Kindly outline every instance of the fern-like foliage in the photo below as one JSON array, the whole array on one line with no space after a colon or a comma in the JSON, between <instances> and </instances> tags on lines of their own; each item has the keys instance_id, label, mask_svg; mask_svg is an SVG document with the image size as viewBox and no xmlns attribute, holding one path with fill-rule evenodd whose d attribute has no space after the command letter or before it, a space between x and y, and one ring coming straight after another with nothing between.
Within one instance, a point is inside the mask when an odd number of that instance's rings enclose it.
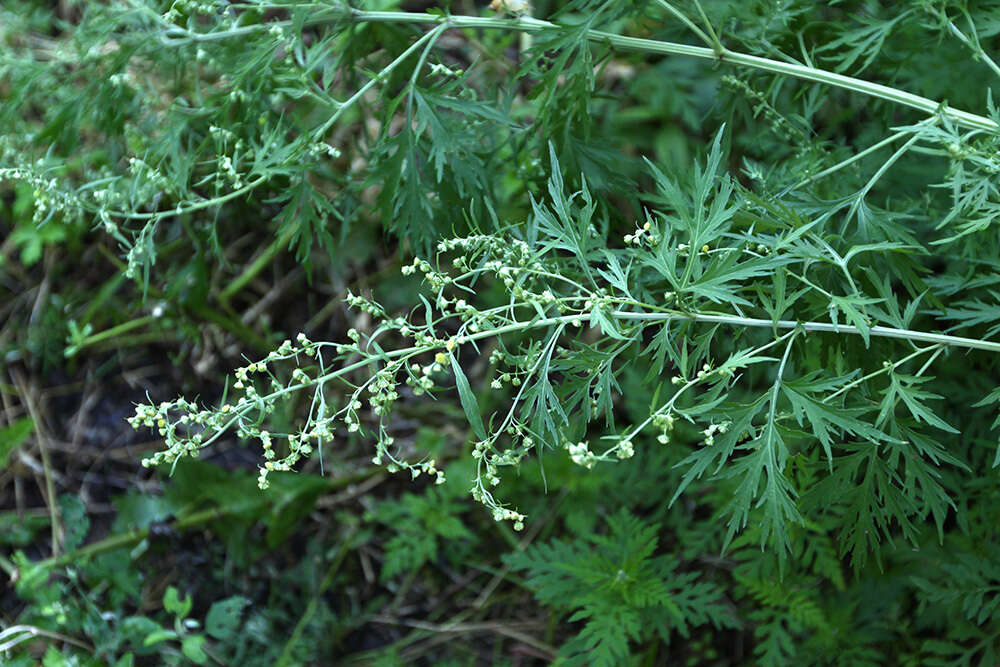
<instances>
[{"instance_id":1,"label":"fern-like foliage","mask_svg":"<svg viewBox=\"0 0 1000 667\"><path fill-rule=\"evenodd\" d=\"M532 546L522 552L510 555L506 560L515 570L526 571L526 583L539 601L570 613L567 622L584 622L581 631L563 646L567 664L620 665L629 654L630 644L640 643L655 636L669 645L673 633L687 638L692 628L708 624L716 628L735 628L738 624L731 614L722 591L716 584L701 580L698 572L680 570L681 564L675 556L657 553L659 525L647 523L623 510L607 518L607 532L568 542L559 540Z\"/></svg>"}]
</instances>

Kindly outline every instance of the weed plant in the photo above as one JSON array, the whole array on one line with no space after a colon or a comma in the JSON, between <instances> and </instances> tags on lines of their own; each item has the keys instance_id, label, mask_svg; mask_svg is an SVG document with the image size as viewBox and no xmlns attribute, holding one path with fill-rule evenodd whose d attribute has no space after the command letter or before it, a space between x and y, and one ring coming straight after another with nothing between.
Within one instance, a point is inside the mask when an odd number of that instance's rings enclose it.
<instances>
[{"instance_id":1,"label":"weed plant","mask_svg":"<svg viewBox=\"0 0 1000 667\"><path fill-rule=\"evenodd\" d=\"M510 661L518 654L569 664L996 664L1000 647L1000 571L997 559L1000 372L999 112L993 100L1000 4L922 0L909 3L697 0L444 3L143 0L82 5L65 25L25 2L1 10L0 173L10 214L4 261L29 269L49 247L98 244L145 313L114 323L72 301L61 353L69 361L134 332L197 336L207 322L245 359L213 380L216 394L150 397L128 422L163 439L141 465L174 474L197 501L248 521L234 541L263 524L270 547L288 540L324 492L387 472L415 486L349 515L322 585L304 611L272 592L272 613L252 612L253 586L203 604L204 626L177 587L163 591L158 620L137 613L97 628L59 613L58 599L73 585L48 578L81 554L15 560L23 608L19 623L53 639L45 660L125 664L161 645L161 660L254 660L239 627L271 638L259 659L294 665L349 656L359 661ZM489 657L466 641L444 646L417 634L350 651L342 640L366 623L403 624L402 602L415 587L446 600L448 580L478 568L491 572L448 617L410 620L429 636L484 631L469 619L497 595L534 594L532 612L493 606L500 640ZM255 323L254 285L267 281L287 249L303 282L336 285L350 314L333 305L300 321ZM337 609L324 595L346 584L345 555L383 541L379 582L401 582L392 594ZM255 476L223 475L198 491L191 479L213 476L190 459L231 446L234 437L260 456ZM88 604L127 609L136 585L121 584L120 601L82 586ZM487 539L511 553L487 567L475 549ZM383 266L349 285L347 266L374 258ZM538 614L551 619L546 632L510 625ZM149 501L157 517L182 506L167 495ZM28 665L19 635L0 646ZM20 339L7 354L29 358L30 341ZM294 473L322 462L326 478Z\"/></svg>"}]
</instances>

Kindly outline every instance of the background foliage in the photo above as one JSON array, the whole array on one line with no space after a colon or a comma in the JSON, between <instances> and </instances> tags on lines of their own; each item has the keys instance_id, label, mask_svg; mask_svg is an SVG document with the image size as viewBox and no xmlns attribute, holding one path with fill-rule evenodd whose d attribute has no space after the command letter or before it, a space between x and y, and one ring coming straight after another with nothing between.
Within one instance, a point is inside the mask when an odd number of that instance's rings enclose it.
<instances>
[{"instance_id":1,"label":"background foliage","mask_svg":"<svg viewBox=\"0 0 1000 667\"><path fill-rule=\"evenodd\" d=\"M0 656L9 665L254 664L996 664L1000 641L997 402L1000 261L995 52L1000 3L947 1L878 2L590 0L481 3L138 0L99 2L9 0L0 7L0 348L5 358L0 381L0 564L13 582L1 594Z\"/></svg>"}]
</instances>

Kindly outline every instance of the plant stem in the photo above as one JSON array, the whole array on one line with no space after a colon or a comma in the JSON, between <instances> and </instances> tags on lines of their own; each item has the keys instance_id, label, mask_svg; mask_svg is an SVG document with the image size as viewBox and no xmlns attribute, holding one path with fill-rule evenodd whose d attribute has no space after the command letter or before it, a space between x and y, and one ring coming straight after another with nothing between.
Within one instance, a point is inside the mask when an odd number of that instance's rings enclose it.
<instances>
[{"instance_id":1,"label":"plant stem","mask_svg":"<svg viewBox=\"0 0 1000 667\"><path fill-rule=\"evenodd\" d=\"M377 75L370 80L338 108L330 118L313 133L313 137L317 140L321 139L329 128L333 126L343 113L362 97L365 92L379 82L385 80L390 72L406 60L423 46L425 42L433 42L445 28L440 27L427 33L416 41L394 60L383 68Z\"/></svg>"},{"instance_id":2,"label":"plant stem","mask_svg":"<svg viewBox=\"0 0 1000 667\"><path fill-rule=\"evenodd\" d=\"M192 306L182 306L201 319L212 322L227 330L244 343L263 353L269 352L271 346L269 342L250 328L242 324L231 320L217 310L204 305L196 305ZM123 261L101 245L97 249L107 260L124 272L126 267ZM154 288L149 288L149 297L159 299L164 298L164 294Z\"/></svg>"},{"instance_id":3,"label":"plant stem","mask_svg":"<svg viewBox=\"0 0 1000 667\"><path fill-rule=\"evenodd\" d=\"M843 393L879 375L884 374L904 364L914 358L929 351L939 350L943 347L939 344L929 346L924 348L920 348L906 356L898 360L860 377L823 398L821 402L826 403Z\"/></svg>"},{"instance_id":4,"label":"plant stem","mask_svg":"<svg viewBox=\"0 0 1000 667\"><path fill-rule=\"evenodd\" d=\"M86 337L76 346L77 350L99 343L108 339L117 337L134 329L142 327L156 319L153 315L147 315L123 323L108 329Z\"/></svg>"},{"instance_id":5,"label":"plant stem","mask_svg":"<svg viewBox=\"0 0 1000 667\"><path fill-rule=\"evenodd\" d=\"M930 114L941 114L961 126L1000 135L1000 125L986 117L950 107L943 103L895 88L809 66L760 57L731 50L719 45L714 48L700 47L666 41L632 37L591 29L585 34L590 41L607 44L618 49L669 55L680 55L751 68L838 87L914 108ZM413 12L360 10L341 5L332 8L317 6L316 14L306 21L306 26L342 22L376 22L406 24L436 24L456 29L496 29L533 33L560 28L558 24L526 16L506 17L447 16ZM241 37L267 29L271 25L291 25L291 20L202 34L175 27L166 31L168 43L209 42ZM318 131L319 136L333 124L342 109L351 104L355 98L381 79L381 75L370 81L350 99ZM430 31L387 67L394 68L434 34ZM712 36L699 31L701 36L713 44ZM138 213L128 217L142 217Z\"/></svg>"},{"instance_id":6,"label":"plant stem","mask_svg":"<svg viewBox=\"0 0 1000 667\"><path fill-rule=\"evenodd\" d=\"M35 440L42 460L45 492L45 499L50 518L50 530L52 551L53 557L59 556L60 550L60 540L62 533L61 513L54 480L48 437L42 417L33 395L33 389L20 372L12 372L11 376L18 390L22 402L25 406L34 424Z\"/></svg>"},{"instance_id":7,"label":"plant stem","mask_svg":"<svg viewBox=\"0 0 1000 667\"><path fill-rule=\"evenodd\" d=\"M948 21L949 30L961 41L968 46L973 53L974 58L980 59L998 76L1000 76L1000 66L985 52L980 43L975 31L975 27L972 23L967 14L966 17L969 20L972 38L967 37L952 21Z\"/></svg>"},{"instance_id":8,"label":"plant stem","mask_svg":"<svg viewBox=\"0 0 1000 667\"><path fill-rule=\"evenodd\" d=\"M749 327L791 329L801 326L807 332L820 332L861 334L861 330L853 325L818 322L800 322L785 320L777 321L726 315L703 314L613 312L612 315L621 319L663 321L687 319L699 322L711 322ZM984 350L992 352L1000 352L1000 342L995 342L956 336L880 326L871 326L868 332L874 337L897 338L917 342L937 343L949 346Z\"/></svg>"},{"instance_id":9,"label":"plant stem","mask_svg":"<svg viewBox=\"0 0 1000 667\"><path fill-rule=\"evenodd\" d=\"M684 392L697 384L703 380L696 378L687 381L672 397L647 417L641 422L632 426L628 434L623 438L626 440L632 440L652 422L654 418L671 410L676 402ZM766 350L795 335L796 331L794 330L783 335L772 341L754 349L749 354L749 356L755 356ZM617 448L617 445L604 452L605 457Z\"/></svg>"},{"instance_id":10,"label":"plant stem","mask_svg":"<svg viewBox=\"0 0 1000 667\"><path fill-rule=\"evenodd\" d=\"M726 50L725 49L706 14L699 0L694 0L695 5L703 22L711 40L711 45L718 55L722 53Z\"/></svg>"},{"instance_id":11,"label":"plant stem","mask_svg":"<svg viewBox=\"0 0 1000 667\"><path fill-rule=\"evenodd\" d=\"M787 191L794 191L834 173L875 152L903 137L912 133L913 130L908 128L895 133L878 142L858 153L826 169L804 178ZM928 122L923 120L922 124Z\"/></svg>"},{"instance_id":12,"label":"plant stem","mask_svg":"<svg viewBox=\"0 0 1000 667\"><path fill-rule=\"evenodd\" d=\"M660 5L668 12L679 20L693 32L707 45L712 46L713 43L711 38L684 14L670 4L665 0L657 0Z\"/></svg>"},{"instance_id":13,"label":"plant stem","mask_svg":"<svg viewBox=\"0 0 1000 667\"><path fill-rule=\"evenodd\" d=\"M120 218L132 220L151 220L187 214L206 208L223 204L242 195L247 194L269 179L266 175L260 175L254 180L247 183L243 186L226 194L184 205L179 204L175 209L141 213L137 213L125 211L108 211L108 214ZM98 214L100 209L90 206L84 202L83 209L90 213Z\"/></svg>"},{"instance_id":14,"label":"plant stem","mask_svg":"<svg viewBox=\"0 0 1000 667\"><path fill-rule=\"evenodd\" d=\"M857 212L868 193L894 163L900 159L919 139L919 135L914 135L890 156L886 161L872 176L861 190L856 195L842 226L842 231Z\"/></svg>"},{"instance_id":15,"label":"plant stem","mask_svg":"<svg viewBox=\"0 0 1000 667\"><path fill-rule=\"evenodd\" d=\"M836 325L832 323L761 319L730 315L704 314L674 311L664 312L645 312L609 311L607 315L622 320L653 322L687 321L716 323L747 327L793 330L801 328L805 333L820 332L861 335L861 329L853 325ZM426 346L411 346L370 356L297 384L292 384L259 398L266 402L314 386L320 386L325 383L376 363L408 358L437 348ZM956 336L880 326L872 326L867 329L868 336L901 339L996 352L1000 352L1000 343ZM465 336L465 343L499 336L508 333L574 323L585 318L585 312L525 321L514 321L509 324ZM219 426L211 436L203 440L199 446L204 449L240 420L245 411L238 409L229 420ZM256 403L248 402L246 410L252 409Z\"/></svg>"},{"instance_id":16,"label":"plant stem","mask_svg":"<svg viewBox=\"0 0 1000 667\"><path fill-rule=\"evenodd\" d=\"M263 253L259 256L236 278L219 294L218 300L223 306L227 305L230 299L238 293L271 262L280 251L289 244L296 230L296 225L289 224L279 237L274 240Z\"/></svg>"},{"instance_id":17,"label":"plant stem","mask_svg":"<svg viewBox=\"0 0 1000 667\"><path fill-rule=\"evenodd\" d=\"M7 651L24 642L29 641L37 637L43 637L60 642L70 643L90 653L94 653L94 647L74 637L61 633L49 631L32 625L20 624L5 628L0 634L0 652L6 656Z\"/></svg>"},{"instance_id":18,"label":"plant stem","mask_svg":"<svg viewBox=\"0 0 1000 667\"><path fill-rule=\"evenodd\" d=\"M12 576L15 571L16 573L17 567L11 560L4 556L0 554L0 567L8 576Z\"/></svg>"},{"instance_id":19,"label":"plant stem","mask_svg":"<svg viewBox=\"0 0 1000 667\"><path fill-rule=\"evenodd\" d=\"M838 87L911 107L929 114L939 113L961 126L985 131L996 134L1000 133L1000 126L989 118L950 107L943 103L899 89L828 71L795 63L789 63L738 52L723 48L719 53L715 49L657 40L631 37L590 29L586 34L590 41L609 44L615 48L668 55L680 55L751 68ZM451 28L500 29L536 33L558 28L557 24L524 16L512 18L461 16L439 16L408 12L350 10L338 12L335 18L316 18L318 23L345 19L358 22L417 23L444 24Z\"/></svg>"}]
</instances>

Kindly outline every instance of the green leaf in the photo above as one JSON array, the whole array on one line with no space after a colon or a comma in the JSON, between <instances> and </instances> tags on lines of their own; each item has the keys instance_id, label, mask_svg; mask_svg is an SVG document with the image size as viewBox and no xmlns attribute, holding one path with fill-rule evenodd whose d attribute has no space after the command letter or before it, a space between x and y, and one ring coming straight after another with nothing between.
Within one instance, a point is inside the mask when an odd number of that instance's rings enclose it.
<instances>
[{"instance_id":1,"label":"green leaf","mask_svg":"<svg viewBox=\"0 0 1000 667\"><path fill-rule=\"evenodd\" d=\"M83 501L76 495L64 494L59 497L60 514L63 526L64 540L64 548L68 551L74 550L82 544L89 530L90 524Z\"/></svg>"},{"instance_id":2,"label":"green leaf","mask_svg":"<svg viewBox=\"0 0 1000 667\"><path fill-rule=\"evenodd\" d=\"M388 540L385 545L385 554L380 574L381 580L386 581L405 572L415 571L438 554L438 541L432 532L417 532L407 531Z\"/></svg>"},{"instance_id":3,"label":"green leaf","mask_svg":"<svg viewBox=\"0 0 1000 667\"><path fill-rule=\"evenodd\" d=\"M507 555L504 559L513 569L526 571L526 585L541 602L573 611L569 621L586 621L583 629L564 646L562 652L574 662L597 665L618 665L628 661L630 643L643 640L659 629L668 632L673 627L686 635L692 628L710 623L716 627L734 627L734 620L723 603L721 590L712 584L695 581L697 574L677 572L679 564L673 555L656 556L660 528L622 510L608 518L608 531L567 542L559 540L535 544L524 551Z\"/></svg>"},{"instance_id":4,"label":"green leaf","mask_svg":"<svg viewBox=\"0 0 1000 667\"><path fill-rule=\"evenodd\" d=\"M188 594L181 600L178 590L173 586L169 586L166 590L163 596L162 603L165 610L178 618L182 619L187 617L191 610L193 603L191 596Z\"/></svg>"},{"instance_id":5,"label":"green leaf","mask_svg":"<svg viewBox=\"0 0 1000 667\"><path fill-rule=\"evenodd\" d=\"M738 458L722 473L723 477L739 479L739 483L725 509L730 516L726 539L727 543L746 526L752 506L763 507L763 520L760 527L762 549L772 539L779 559L783 562L791 548L787 525L802 522L802 517L795 503L795 489L784 474L788 453L787 446L774 421L767 420L758 435L739 447L751 451Z\"/></svg>"},{"instance_id":6,"label":"green leaf","mask_svg":"<svg viewBox=\"0 0 1000 667\"><path fill-rule=\"evenodd\" d=\"M202 634L195 634L184 637L181 647L183 655L196 664L201 665L205 664L208 660L208 656L203 649L206 639Z\"/></svg>"},{"instance_id":7,"label":"green leaf","mask_svg":"<svg viewBox=\"0 0 1000 667\"><path fill-rule=\"evenodd\" d=\"M885 440L887 436L873 426L857 418L870 411L863 408L850 408L827 404L808 395L804 391L800 393L799 389L807 389L809 385L805 382L797 383L793 381L782 384L782 393L790 402L797 421L801 425L806 421L811 428L813 434L820 442L826 455L831 471L833 464L833 456L832 447L835 434L838 438L844 433L849 433L863 438L873 443Z\"/></svg>"},{"instance_id":8,"label":"green leaf","mask_svg":"<svg viewBox=\"0 0 1000 667\"><path fill-rule=\"evenodd\" d=\"M595 304L591 310L589 322L591 326L599 329L602 334L616 340L626 340L629 338L623 334L615 320L607 315L600 304Z\"/></svg>"},{"instance_id":9,"label":"green leaf","mask_svg":"<svg viewBox=\"0 0 1000 667\"><path fill-rule=\"evenodd\" d=\"M870 325L867 317L863 314L859 308L863 309L866 304L876 304L881 302L881 298L851 297L832 296L831 301L830 308L832 316L834 309L843 312L848 322L856 327L865 344L866 348L870 346Z\"/></svg>"},{"instance_id":10,"label":"green leaf","mask_svg":"<svg viewBox=\"0 0 1000 667\"><path fill-rule=\"evenodd\" d=\"M34 429L34 421L29 417L22 417L15 420L8 426L0 428L0 468L5 468L10 454L18 447L22 445L31 435Z\"/></svg>"},{"instance_id":11,"label":"green leaf","mask_svg":"<svg viewBox=\"0 0 1000 667\"><path fill-rule=\"evenodd\" d=\"M178 635L176 631L161 628L151 632L151 633L146 636L143 642L143 646L151 646L161 642L170 640L177 639Z\"/></svg>"},{"instance_id":12,"label":"green leaf","mask_svg":"<svg viewBox=\"0 0 1000 667\"><path fill-rule=\"evenodd\" d=\"M72 667L76 662L75 660L71 662L66 656L53 646L49 646L42 658L41 663L41 667Z\"/></svg>"},{"instance_id":13,"label":"green leaf","mask_svg":"<svg viewBox=\"0 0 1000 667\"><path fill-rule=\"evenodd\" d=\"M250 604L250 599L237 595L213 603L208 611L205 622L205 630L207 634L221 641L225 641L232 638L240 624L243 609Z\"/></svg>"},{"instance_id":14,"label":"green leaf","mask_svg":"<svg viewBox=\"0 0 1000 667\"><path fill-rule=\"evenodd\" d=\"M885 420L898 399L902 400L904 404L915 419L922 421L941 430L952 433L960 432L950 425L924 405L922 401L937 399L943 399L940 395L918 389L917 385L929 382L932 378L906 375L893 372L890 376L890 386L885 392L879 417L879 421Z\"/></svg>"},{"instance_id":15,"label":"green leaf","mask_svg":"<svg viewBox=\"0 0 1000 667\"><path fill-rule=\"evenodd\" d=\"M486 441L488 437L483 421L477 399L473 392L466 376L454 354L449 353L452 368L455 377L461 403L467 419L479 441Z\"/></svg>"},{"instance_id":16,"label":"green leaf","mask_svg":"<svg viewBox=\"0 0 1000 667\"><path fill-rule=\"evenodd\" d=\"M31 543L37 532L49 526L50 519L48 515L42 516L20 515L17 511L0 512L0 545L19 546L25 546Z\"/></svg>"},{"instance_id":17,"label":"green leaf","mask_svg":"<svg viewBox=\"0 0 1000 667\"><path fill-rule=\"evenodd\" d=\"M912 10L902 12L887 20L882 20L862 14L852 17L861 23L861 27L848 29L846 22L834 24L839 34L838 38L820 47L816 52L833 55L827 57L837 63L836 71L841 73L849 70L861 59L860 65L852 72L856 75L867 68L883 50L883 44L896 24L908 16Z\"/></svg>"}]
</instances>

